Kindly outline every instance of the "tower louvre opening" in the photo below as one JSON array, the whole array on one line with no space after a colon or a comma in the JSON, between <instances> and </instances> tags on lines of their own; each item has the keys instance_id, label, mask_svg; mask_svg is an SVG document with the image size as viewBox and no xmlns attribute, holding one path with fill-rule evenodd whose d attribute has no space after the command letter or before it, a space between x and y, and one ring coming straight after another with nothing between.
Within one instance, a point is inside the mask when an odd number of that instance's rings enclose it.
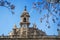
<instances>
[{"instance_id":1,"label":"tower louvre opening","mask_svg":"<svg viewBox=\"0 0 60 40\"><path fill-rule=\"evenodd\" d=\"M24 18L23 22L26 22L26 18Z\"/></svg>"}]
</instances>

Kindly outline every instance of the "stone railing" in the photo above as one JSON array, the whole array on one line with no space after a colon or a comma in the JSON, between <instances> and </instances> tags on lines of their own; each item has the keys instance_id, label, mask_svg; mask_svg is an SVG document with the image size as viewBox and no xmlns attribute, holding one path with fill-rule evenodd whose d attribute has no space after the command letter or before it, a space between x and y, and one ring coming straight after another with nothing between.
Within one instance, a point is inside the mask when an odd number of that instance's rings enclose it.
<instances>
[{"instance_id":1,"label":"stone railing","mask_svg":"<svg viewBox=\"0 0 60 40\"><path fill-rule=\"evenodd\" d=\"M60 40L60 38L0 38L0 40Z\"/></svg>"},{"instance_id":2,"label":"stone railing","mask_svg":"<svg viewBox=\"0 0 60 40\"><path fill-rule=\"evenodd\" d=\"M9 38L9 36L3 36L5 37L0 36L0 40L60 40L60 36L42 36L35 38Z\"/></svg>"}]
</instances>

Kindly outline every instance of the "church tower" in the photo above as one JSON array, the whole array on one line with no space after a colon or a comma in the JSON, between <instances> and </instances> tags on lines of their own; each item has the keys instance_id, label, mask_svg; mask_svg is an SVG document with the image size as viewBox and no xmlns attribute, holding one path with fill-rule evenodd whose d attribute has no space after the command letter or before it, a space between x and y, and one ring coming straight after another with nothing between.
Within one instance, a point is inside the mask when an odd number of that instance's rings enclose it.
<instances>
[{"instance_id":1,"label":"church tower","mask_svg":"<svg viewBox=\"0 0 60 40\"><path fill-rule=\"evenodd\" d=\"M27 38L28 34L28 29L30 24L29 19L30 16L26 9L26 5L24 9L24 10L21 16L21 20L20 25L21 26L20 30L20 34L21 36L19 37L26 38Z\"/></svg>"},{"instance_id":2,"label":"church tower","mask_svg":"<svg viewBox=\"0 0 60 40\"><path fill-rule=\"evenodd\" d=\"M21 27L28 28L30 23L29 20L30 15L29 14L26 9L26 5L25 8L21 16L21 22L20 23Z\"/></svg>"}]
</instances>

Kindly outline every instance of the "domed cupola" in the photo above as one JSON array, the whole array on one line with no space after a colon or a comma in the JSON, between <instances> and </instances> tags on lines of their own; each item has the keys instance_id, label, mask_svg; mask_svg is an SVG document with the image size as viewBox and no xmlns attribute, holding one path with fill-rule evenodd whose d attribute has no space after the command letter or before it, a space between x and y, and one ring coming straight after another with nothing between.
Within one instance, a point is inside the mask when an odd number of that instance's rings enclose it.
<instances>
[{"instance_id":1,"label":"domed cupola","mask_svg":"<svg viewBox=\"0 0 60 40\"><path fill-rule=\"evenodd\" d=\"M25 8L21 16L22 17L27 16L25 17L30 17L30 16L26 9L26 5Z\"/></svg>"}]
</instances>

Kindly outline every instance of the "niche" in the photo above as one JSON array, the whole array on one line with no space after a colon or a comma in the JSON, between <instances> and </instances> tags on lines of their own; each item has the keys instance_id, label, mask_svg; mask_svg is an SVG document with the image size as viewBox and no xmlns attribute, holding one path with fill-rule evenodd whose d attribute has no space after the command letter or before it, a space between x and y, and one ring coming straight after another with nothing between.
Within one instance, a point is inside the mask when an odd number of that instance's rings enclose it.
<instances>
[{"instance_id":1,"label":"niche","mask_svg":"<svg viewBox=\"0 0 60 40\"><path fill-rule=\"evenodd\" d=\"M23 22L26 22L26 18L24 18Z\"/></svg>"}]
</instances>

